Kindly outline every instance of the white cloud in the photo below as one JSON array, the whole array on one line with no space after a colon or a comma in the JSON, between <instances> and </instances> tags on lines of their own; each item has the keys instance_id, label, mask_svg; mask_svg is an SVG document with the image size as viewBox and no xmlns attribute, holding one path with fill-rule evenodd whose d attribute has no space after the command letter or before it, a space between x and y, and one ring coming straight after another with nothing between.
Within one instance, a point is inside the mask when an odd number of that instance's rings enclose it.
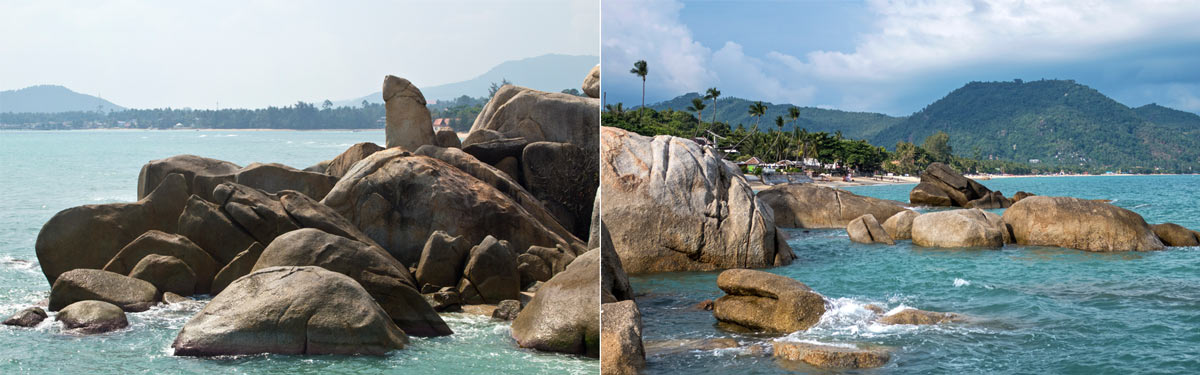
<instances>
[{"instance_id":1,"label":"white cloud","mask_svg":"<svg viewBox=\"0 0 1200 375\"><path fill-rule=\"evenodd\" d=\"M654 1L602 1L602 65L605 89L616 88L627 91L633 86L641 86L640 80L628 72L636 60L646 60L648 65L647 90L676 92L699 91L718 83L716 77L707 67L712 51L693 40L691 32L679 19L678 14L683 4L668 0Z\"/></svg>"}]
</instances>

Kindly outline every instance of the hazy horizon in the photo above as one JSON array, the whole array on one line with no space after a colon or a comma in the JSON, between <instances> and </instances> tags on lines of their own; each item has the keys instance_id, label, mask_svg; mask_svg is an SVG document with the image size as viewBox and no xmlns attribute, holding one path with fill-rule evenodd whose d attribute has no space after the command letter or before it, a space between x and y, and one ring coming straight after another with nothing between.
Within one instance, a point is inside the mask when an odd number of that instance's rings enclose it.
<instances>
[{"instance_id":1,"label":"hazy horizon","mask_svg":"<svg viewBox=\"0 0 1200 375\"><path fill-rule=\"evenodd\" d=\"M0 92L40 85L57 85L129 108L195 108L257 108L292 105L298 101L315 102L353 99L379 90L384 75L393 74L407 78L423 88L473 79L503 62L553 54L599 56L599 5L594 1L525 0L501 4L474 1L404 2L369 1L338 4L311 2L224 2L198 4L134 2L107 4L48 2L4 5L0 17L0 33L22 37L0 39Z\"/></svg>"}]
</instances>

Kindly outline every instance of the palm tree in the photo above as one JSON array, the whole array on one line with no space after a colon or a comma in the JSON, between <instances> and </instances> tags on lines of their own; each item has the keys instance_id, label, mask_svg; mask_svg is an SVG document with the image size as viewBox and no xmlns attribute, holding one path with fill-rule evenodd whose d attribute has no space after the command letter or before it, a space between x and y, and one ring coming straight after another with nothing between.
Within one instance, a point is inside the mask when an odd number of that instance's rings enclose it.
<instances>
[{"instance_id":1,"label":"palm tree","mask_svg":"<svg viewBox=\"0 0 1200 375\"><path fill-rule=\"evenodd\" d=\"M754 127L752 133L758 130L759 123L761 119L761 116L765 115L767 108L760 100L750 105L748 112L749 115L756 118L756 122Z\"/></svg>"},{"instance_id":2,"label":"palm tree","mask_svg":"<svg viewBox=\"0 0 1200 375\"><path fill-rule=\"evenodd\" d=\"M782 159L781 153L782 149L780 142L781 137L783 133L782 132L783 127L785 122L783 116L776 116L775 123L778 129L778 133L776 138L775 143L778 148L776 154L776 161Z\"/></svg>"},{"instance_id":3,"label":"palm tree","mask_svg":"<svg viewBox=\"0 0 1200 375\"><path fill-rule=\"evenodd\" d=\"M630 70L630 73L634 74L642 79L642 95L641 108L639 108L639 112L643 111L645 107L645 87L646 77L648 74L647 62L644 60L639 60L634 63L634 68Z\"/></svg>"},{"instance_id":4,"label":"palm tree","mask_svg":"<svg viewBox=\"0 0 1200 375\"><path fill-rule=\"evenodd\" d=\"M692 104L687 109L690 111L696 112L698 121L697 129L697 133L699 133L701 128L702 123L702 111L706 106L702 98L697 97L692 99Z\"/></svg>"},{"instance_id":5,"label":"palm tree","mask_svg":"<svg viewBox=\"0 0 1200 375\"><path fill-rule=\"evenodd\" d=\"M712 119L711 123L715 124L716 122L715 118L716 112L716 103L717 99L722 93L715 87L711 88L707 89L705 99L710 99L714 102L712 103L713 107L713 112Z\"/></svg>"},{"instance_id":6,"label":"palm tree","mask_svg":"<svg viewBox=\"0 0 1200 375\"><path fill-rule=\"evenodd\" d=\"M791 122L793 122L797 121L800 115L800 111L798 107L792 106L793 107L789 107L788 113L788 117L789 117Z\"/></svg>"}]
</instances>

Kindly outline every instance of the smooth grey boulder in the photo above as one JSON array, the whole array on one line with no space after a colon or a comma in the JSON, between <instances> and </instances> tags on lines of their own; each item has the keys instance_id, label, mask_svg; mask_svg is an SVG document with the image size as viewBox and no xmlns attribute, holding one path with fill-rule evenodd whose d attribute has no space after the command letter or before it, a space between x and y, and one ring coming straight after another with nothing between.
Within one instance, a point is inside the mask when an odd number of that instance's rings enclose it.
<instances>
[{"instance_id":1,"label":"smooth grey boulder","mask_svg":"<svg viewBox=\"0 0 1200 375\"><path fill-rule=\"evenodd\" d=\"M168 292L183 296L193 296L197 283L197 276L188 264L176 257L153 254L142 257L129 274L130 277L150 282L161 292Z\"/></svg>"},{"instance_id":2,"label":"smooth grey boulder","mask_svg":"<svg viewBox=\"0 0 1200 375\"><path fill-rule=\"evenodd\" d=\"M192 182L196 176L217 176L233 174L242 167L230 162L192 155L178 155L170 157L151 161L142 166L138 179L137 198L141 199L150 194L169 174L176 173L183 175L188 194L198 194L203 197L211 195L211 189L204 191L193 190Z\"/></svg>"},{"instance_id":3,"label":"smooth grey boulder","mask_svg":"<svg viewBox=\"0 0 1200 375\"><path fill-rule=\"evenodd\" d=\"M598 358L600 343L600 313L597 308L600 304L600 252L598 248L581 255L563 272L556 275L538 289L536 294L512 323L512 335L521 347L546 351L584 355Z\"/></svg>"},{"instance_id":4,"label":"smooth grey boulder","mask_svg":"<svg viewBox=\"0 0 1200 375\"><path fill-rule=\"evenodd\" d=\"M492 236L488 236L477 245L471 248L458 289L465 303L472 304L494 304L504 300L517 299L520 293L520 275L517 268L516 255L507 241L499 240Z\"/></svg>"},{"instance_id":5,"label":"smooth grey boulder","mask_svg":"<svg viewBox=\"0 0 1200 375\"><path fill-rule=\"evenodd\" d=\"M875 243L881 243L891 245L895 245L894 241L888 233L872 214L865 214L851 221L846 227L846 231L850 239L854 242L870 244Z\"/></svg>"},{"instance_id":6,"label":"smooth grey boulder","mask_svg":"<svg viewBox=\"0 0 1200 375\"><path fill-rule=\"evenodd\" d=\"M383 147L371 142L360 142L352 146L342 153L330 161L323 173L340 178L356 163L376 152L383 150ZM320 197L313 197L319 201Z\"/></svg>"},{"instance_id":7,"label":"smooth grey boulder","mask_svg":"<svg viewBox=\"0 0 1200 375\"><path fill-rule=\"evenodd\" d=\"M776 225L781 227L802 228L845 228L853 220L867 214L873 215L878 220L886 220L896 214L907 210L896 202L857 195L844 190L807 184L784 184L772 186L759 192L757 196L764 204L771 207Z\"/></svg>"},{"instance_id":8,"label":"smooth grey boulder","mask_svg":"<svg viewBox=\"0 0 1200 375\"><path fill-rule=\"evenodd\" d=\"M173 234L177 228L177 220L188 198L187 185L182 174L171 174L163 178L161 184L148 195L135 203L122 203L79 206L60 211L44 224L37 238L35 249L41 268L49 283L53 284L59 275L70 270L82 268L101 269L127 244L151 229Z\"/></svg>"},{"instance_id":9,"label":"smooth grey boulder","mask_svg":"<svg viewBox=\"0 0 1200 375\"><path fill-rule=\"evenodd\" d=\"M55 319L62 322L64 328L78 333L89 334L94 334L112 331L127 327L128 323L125 313L121 308L108 302L93 300L86 300L70 304L59 311Z\"/></svg>"},{"instance_id":10,"label":"smooth grey boulder","mask_svg":"<svg viewBox=\"0 0 1200 375\"><path fill-rule=\"evenodd\" d=\"M219 266L215 260L206 252L183 235L170 234L155 230L151 230L138 237L123 248L104 266L103 270L136 277L130 274L142 260L151 255L169 256L182 262L189 272L193 274L192 290L180 290L165 288L161 285L155 284L163 291L171 291L181 295L188 296L195 294L208 294ZM183 284L171 284L178 287ZM183 270L179 268L171 271Z\"/></svg>"},{"instance_id":11,"label":"smooth grey boulder","mask_svg":"<svg viewBox=\"0 0 1200 375\"><path fill-rule=\"evenodd\" d=\"M890 235L893 240L908 240L912 238L912 223L914 218L920 215L916 212L911 210L905 210L886 219L882 225L885 231Z\"/></svg>"},{"instance_id":12,"label":"smooth grey boulder","mask_svg":"<svg viewBox=\"0 0 1200 375\"><path fill-rule=\"evenodd\" d=\"M318 267L277 267L262 269L239 279L214 298L182 328L172 345L175 356L209 356L269 353L286 354L356 354L383 355L390 351L403 348L408 342L407 336L360 285L350 277Z\"/></svg>"},{"instance_id":13,"label":"smooth grey boulder","mask_svg":"<svg viewBox=\"0 0 1200 375\"><path fill-rule=\"evenodd\" d=\"M1200 246L1200 232L1188 229L1177 224L1171 223L1164 223L1151 226L1153 232L1165 246Z\"/></svg>"},{"instance_id":14,"label":"smooth grey boulder","mask_svg":"<svg viewBox=\"0 0 1200 375\"><path fill-rule=\"evenodd\" d=\"M724 271L718 276L717 283L718 287L728 294L714 301L713 316L720 322L754 330L778 333L788 333L807 329L817 323L826 310L824 298L803 283L787 277L756 270L738 269Z\"/></svg>"},{"instance_id":15,"label":"smooth grey boulder","mask_svg":"<svg viewBox=\"0 0 1200 375\"><path fill-rule=\"evenodd\" d=\"M211 293L216 296L235 280L250 273L262 252L265 247L257 242L253 243L237 255L217 273L212 282Z\"/></svg>"},{"instance_id":16,"label":"smooth grey boulder","mask_svg":"<svg viewBox=\"0 0 1200 375\"><path fill-rule=\"evenodd\" d=\"M178 218L178 233L186 237L208 253L220 264L228 264L237 254L256 242L255 238L240 226L234 222L232 218L222 210L220 205L208 201L197 195L192 195L188 200L185 208Z\"/></svg>"},{"instance_id":17,"label":"smooth grey boulder","mask_svg":"<svg viewBox=\"0 0 1200 375\"><path fill-rule=\"evenodd\" d=\"M416 283L420 285L430 284L439 287L456 286L462 277L462 272L472 247L473 246L460 236L451 236L440 230L434 232L427 240L421 254L415 274Z\"/></svg>"},{"instance_id":18,"label":"smooth grey boulder","mask_svg":"<svg viewBox=\"0 0 1200 375\"><path fill-rule=\"evenodd\" d=\"M933 212L920 215L913 219L911 232L913 244L925 247L969 247L1000 248L1005 244L1005 230L1003 223L999 223L990 218L981 209L959 209L947 211Z\"/></svg>"},{"instance_id":19,"label":"smooth grey boulder","mask_svg":"<svg viewBox=\"0 0 1200 375\"><path fill-rule=\"evenodd\" d=\"M97 300L111 303L126 311L138 312L146 310L159 301L161 295L153 284L146 281L115 273L96 269L77 269L61 274L54 283L51 289L48 310L57 311L75 302L89 300Z\"/></svg>"},{"instance_id":20,"label":"smooth grey boulder","mask_svg":"<svg viewBox=\"0 0 1200 375\"><path fill-rule=\"evenodd\" d=\"M281 203L279 195L265 192L261 190L241 184L227 182L221 184L214 189L213 193L216 203L221 206L221 210L229 216L237 225L248 233L256 242L268 244L278 235L300 228L299 224L294 222Z\"/></svg>"},{"instance_id":21,"label":"smooth grey boulder","mask_svg":"<svg viewBox=\"0 0 1200 375\"><path fill-rule=\"evenodd\" d=\"M338 181L338 177L323 173L307 172L277 163L266 164L262 163L254 163L237 171L233 176L232 182L262 190L268 193L276 193L286 190L296 191L318 200L324 197Z\"/></svg>"},{"instance_id":22,"label":"smooth grey boulder","mask_svg":"<svg viewBox=\"0 0 1200 375\"><path fill-rule=\"evenodd\" d=\"M468 147L476 143L471 135L480 130L490 130L498 132L507 138L523 138L528 142L537 142L541 141L570 143L584 150L598 150L598 139L595 131L599 127L600 99L580 97L568 94L545 92L512 85L505 85L499 89L477 117L463 146Z\"/></svg>"},{"instance_id":23,"label":"smooth grey boulder","mask_svg":"<svg viewBox=\"0 0 1200 375\"><path fill-rule=\"evenodd\" d=\"M632 274L689 270L698 271L732 268L758 268L790 264L794 256L782 235L777 234L773 210L758 200L742 174L735 166L726 163L712 149L706 149L687 139L668 136L646 137L617 128L601 127L601 189L603 217L625 270Z\"/></svg>"},{"instance_id":24,"label":"smooth grey boulder","mask_svg":"<svg viewBox=\"0 0 1200 375\"><path fill-rule=\"evenodd\" d=\"M385 135L387 148L400 147L406 150L414 150L422 145L435 144L435 139L430 112L426 106L427 102L419 89L406 79L388 74L383 81L382 97L385 103L386 119Z\"/></svg>"},{"instance_id":25,"label":"smooth grey boulder","mask_svg":"<svg viewBox=\"0 0 1200 375\"><path fill-rule=\"evenodd\" d=\"M1004 212L1003 221L1011 230L1014 242L1022 245L1053 246L1099 252L1130 251L1151 251L1164 249L1163 243L1139 214L1105 202L1067 197L1031 196L1020 200Z\"/></svg>"},{"instance_id":26,"label":"smooth grey boulder","mask_svg":"<svg viewBox=\"0 0 1200 375\"><path fill-rule=\"evenodd\" d=\"M453 333L418 291L414 279L407 268L391 257L382 249L374 245L327 233L317 229L305 228L286 233L278 237L263 250L254 266L255 271L273 267L288 266L314 266L346 275L361 285L384 310L394 323L408 334L416 336L441 336Z\"/></svg>"},{"instance_id":27,"label":"smooth grey boulder","mask_svg":"<svg viewBox=\"0 0 1200 375\"><path fill-rule=\"evenodd\" d=\"M3 325L26 327L32 327L36 326L49 316L41 307L33 306L22 310L3 321Z\"/></svg>"}]
</instances>

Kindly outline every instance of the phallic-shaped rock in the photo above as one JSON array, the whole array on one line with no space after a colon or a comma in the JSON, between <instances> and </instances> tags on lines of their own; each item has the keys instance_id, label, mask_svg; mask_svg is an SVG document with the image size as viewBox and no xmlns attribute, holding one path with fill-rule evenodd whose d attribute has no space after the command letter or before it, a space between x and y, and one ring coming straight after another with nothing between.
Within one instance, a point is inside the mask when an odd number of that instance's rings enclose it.
<instances>
[{"instance_id":1,"label":"phallic-shaped rock","mask_svg":"<svg viewBox=\"0 0 1200 375\"><path fill-rule=\"evenodd\" d=\"M171 233L175 232L177 220L188 198L187 187L183 175L171 174L164 178L159 186L151 193L135 203L125 203L90 205L75 207L58 212L44 225L39 233L35 247L39 262L48 281L52 284L60 274L75 269L84 268L101 269L127 244L150 229Z\"/></svg>"},{"instance_id":2,"label":"phallic-shaped rock","mask_svg":"<svg viewBox=\"0 0 1200 375\"><path fill-rule=\"evenodd\" d=\"M789 264L794 256L781 234L777 234L772 209L759 201L737 167L727 163L711 149L705 149L690 140L668 136L646 137L617 128L601 127L601 190L604 221L613 235L615 249L628 273L637 273L775 266Z\"/></svg>"},{"instance_id":3,"label":"phallic-shaped rock","mask_svg":"<svg viewBox=\"0 0 1200 375\"><path fill-rule=\"evenodd\" d=\"M210 294L217 295L235 280L250 273L262 252L265 247L257 242L252 242L251 245L237 255L217 273L213 280Z\"/></svg>"},{"instance_id":4,"label":"phallic-shaped rock","mask_svg":"<svg viewBox=\"0 0 1200 375\"><path fill-rule=\"evenodd\" d=\"M40 307L34 306L22 310L7 319L3 323L4 325L26 327L33 327L37 325L47 318L47 313Z\"/></svg>"},{"instance_id":5,"label":"phallic-shaped rock","mask_svg":"<svg viewBox=\"0 0 1200 375\"><path fill-rule=\"evenodd\" d=\"M111 303L127 311L137 312L146 310L159 301L160 295L155 286L149 282L103 270L93 269L75 269L62 274L56 280L51 289L48 307L50 311L57 311L75 302L89 300L97 300Z\"/></svg>"},{"instance_id":6,"label":"phallic-shaped rock","mask_svg":"<svg viewBox=\"0 0 1200 375\"><path fill-rule=\"evenodd\" d=\"M172 345L176 356L208 356L268 353L289 354L358 354L381 355L408 344L407 335L390 320L387 314L357 282L347 276L318 267L275 267L258 270L236 281L214 298L182 328Z\"/></svg>"},{"instance_id":7,"label":"phallic-shaped rock","mask_svg":"<svg viewBox=\"0 0 1200 375\"><path fill-rule=\"evenodd\" d=\"M416 265L427 238L438 229L464 238L470 243L477 243L489 235L506 240L516 249L526 249L530 246L582 245L577 238L563 238L509 197L492 186L442 161L424 156L415 156L401 149L388 149L371 155L349 172L322 202L345 218L407 266Z\"/></svg>"},{"instance_id":8,"label":"phallic-shaped rock","mask_svg":"<svg viewBox=\"0 0 1200 375\"><path fill-rule=\"evenodd\" d=\"M93 300L86 300L73 303L61 309L56 316L56 320L61 321L64 328L78 333L91 334L108 332L127 327L128 323L125 313L121 308L108 302Z\"/></svg>"},{"instance_id":9,"label":"phallic-shaped rock","mask_svg":"<svg viewBox=\"0 0 1200 375\"><path fill-rule=\"evenodd\" d=\"M594 249L581 255L563 272L556 275L538 289L537 293L519 314L512 324L512 334L521 347L547 351L585 355L591 357L599 357L600 335L600 313L596 307L600 305L600 249Z\"/></svg>"},{"instance_id":10,"label":"phallic-shaped rock","mask_svg":"<svg viewBox=\"0 0 1200 375\"><path fill-rule=\"evenodd\" d=\"M755 270L736 269L722 272L717 279L718 287L728 294L714 301L713 315L719 321L751 329L777 333L787 333L807 329L816 324L826 310L824 298L799 281L782 276Z\"/></svg>"},{"instance_id":11,"label":"phallic-shaped rock","mask_svg":"<svg viewBox=\"0 0 1200 375\"><path fill-rule=\"evenodd\" d=\"M120 250L102 269L124 275L129 275L144 258L151 255L159 255L172 257L182 262L194 276L192 283L193 290L184 291L166 288L162 285L156 284L161 291L171 291L186 296L194 294L206 294L210 292L212 280L215 276L219 266L215 260L206 252L183 235L170 234L155 230L150 230L140 236ZM174 266L169 272L180 271L180 267ZM161 270L157 272L164 272L168 270Z\"/></svg>"},{"instance_id":12,"label":"phallic-shaped rock","mask_svg":"<svg viewBox=\"0 0 1200 375\"><path fill-rule=\"evenodd\" d=\"M889 324L928 325L963 321L964 317L958 314L950 313L927 311L912 308L884 315L878 320L882 323Z\"/></svg>"},{"instance_id":13,"label":"phallic-shaped rock","mask_svg":"<svg viewBox=\"0 0 1200 375\"><path fill-rule=\"evenodd\" d=\"M356 163L376 152L383 150L384 148L372 142L362 142L353 145L345 151L330 161L328 166L323 173L340 178ZM322 199L319 197L314 197L314 199Z\"/></svg>"},{"instance_id":14,"label":"phallic-shaped rock","mask_svg":"<svg viewBox=\"0 0 1200 375\"><path fill-rule=\"evenodd\" d=\"M425 98L418 88L406 79L389 75L384 78L382 93L386 111L386 124L385 131L387 148L400 147L406 150L414 150L422 145L434 144L435 140L432 125L432 119Z\"/></svg>"},{"instance_id":15,"label":"phallic-shaped rock","mask_svg":"<svg viewBox=\"0 0 1200 375\"><path fill-rule=\"evenodd\" d=\"M600 69L600 65L597 65L592 68L586 76L582 84L582 90L584 94L592 98L600 98L600 75L601 77Z\"/></svg>"},{"instance_id":16,"label":"phallic-shaped rock","mask_svg":"<svg viewBox=\"0 0 1200 375\"><path fill-rule=\"evenodd\" d=\"M183 261L175 257L155 254L151 254L142 258L133 268L129 276L138 279L147 281L154 285L160 292L169 292L183 296L189 296L195 293L197 277L194 271Z\"/></svg>"},{"instance_id":17,"label":"phallic-shaped rock","mask_svg":"<svg viewBox=\"0 0 1200 375\"><path fill-rule=\"evenodd\" d=\"M617 302L605 303L600 306L603 324L601 328L601 369L606 374L637 374L639 370L645 366L646 351L642 341L642 323L640 313L635 302L631 300Z\"/></svg>"},{"instance_id":18,"label":"phallic-shaped rock","mask_svg":"<svg viewBox=\"0 0 1200 375\"><path fill-rule=\"evenodd\" d=\"M254 267L255 271L278 266L315 266L348 276L362 286L384 310L395 324L409 334L416 336L437 336L448 335L453 333L418 291L413 278L407 269L376 246L310 228L305 228L283 234L264 249Z\"/></svg>"},{"instance_id":19,"label":"phallic-shaped rock","mask_svg":"<svg viewBox=\"0 0 1200 375\"><path fill-rule=\"evenodd\" d=\"M463 278L458 289L466 304L491 304L498 303L503 300L518 298L520 291L520 276L517 269L516 255L507 241L498 240L489 235L485 239L471 249L463 273Z\"/></svg>"},{"instance_id":20,"label":"phallic-shaped rock","mask_svg":"<svg viewBox=\"0 0 1200 375\"><path fill-rule=\"evenodd\" d=\"M1164 249L1163 244L1140 215L1131 211L1103 202L1066 197L1032 196L1021 200L1005 211L1003 221L1010 227L1014 242L1021 245L1052 246L1102 252L1121 251L1147 251Z\"/></svg>"},{"instance_id":21,"label":"phallic-shaped rock","mask_svg":"<svg viewBox=\"0 0 1200 375\"><path fill-rule=\"evenodd\" d=\"M170 157L151 161L144 165L139 173L138 184L138 199L146 198L169 174L176 173L180 174L184 177L184 181L188 195L198 194L203 197L211 196L211 188L206 191L195 191L192 183L195 176L219 176L233 174L242 167L230 162L192 155L178 155Z\"/></svg>"},{"instance_id":22,"label":"phallic-shaped rock","mask_svg":"<svg viewBox=\"0 0 1200 375\"><path fill-rule=\"evenodd\" d=\"M758 193L758 198L772 209L776 225L781 227L804 228L844 228L853 220L867 214L871 214L878 220L885 220L906 209L896 202L858 195L842 190L808 184L783 184L773 186Z\"/></svg>"},{"instance_id":23,"label":"phallic-shaped rock","mask_svg":"<svg viewBox=\"0 0 1200 375\"><path fill-rule=\"evenodd\" d=\"M1151 226L1152 230L1165 246L1200 246L1200 232L1188 229L1173 223L1164 223Z\"/></svg>"},{"instance_id":24,"label":"phallic-shaped rock","mask_svg":"<svg viewBox=\"0 0 1200 375\"><path fill-rule=\"evenodd\" d=\"M456 286L462 277L462 271L473 246L460 236L451 236L440 230L430 235L422 251L415 275L417 284L423 285L428 284L440 287Z\"/></svg>"},{"instance_id":25,"label":"phallic-shaped rock","mask_svg":"<svg viewBox=\"0 0 1200 375\"><path fill-rule=\"evenodd\" d=\"M821 344L785 341L772 341L774 357L786 360L803 362L809 365L821 368L834 369L844 369L875 368L884 366L890 359L890 354L886 349L878 348L873 348L864 349L854 345L847 344L843 345Z\"/></svg>"},{"instance_id":26,"label":"phallic-shaped rock","mask_svg":"<svg viewBox=\"0 0 1200 375\"><path fill-rule=\"evenodd\" d=\"M905 210L888 218L882 225L885 231L891 236L893 240L907 240L912 238L912 223L914 218L920 215L916 212L911 210Z\"/></svg>"},{"instance_id":27,"label":"phallic-shaped rock","mask_svg":"<svg viewBox=\"0 0 1200 375\"><path fill-rule=\"evenodd\" d=\"M178 233L186 237L208 253L220 264L226 264L251 244L256 243L255 239L238 225L234 223L232 218L221 209L220 205L208 201L197 195L193 195L188 199L185 210L178 217Z\"/></svg>"},{"instance_id":28,"label":"phallic-shaped rock","mask_svg":"<svg viewBox=\"0 0 1200 375\"><path fill-rule=\"evenodd\" d=\"M956 210L927 213L920 215L913 219L912 230L912 240L915 245L927 247L972 247L999 248L1004 245L1005 231L1003 224L990 220L986 217L985 212L979 209L960 209Z\"/></svg>"},{"instance_id":29,"label":"phallic-shaped rock","mask_svg":"<svg viewBox=\"0 0 1200 375\"><path fill-rule=\"evenodd\" d=\"M881 243L891 245L895 244L894 240L890 236L879 223L873 215L869 214L865 214L853 220L847 225L846 230L852 242L872 244L870 243Z\"/></svg>"}]
</instances>

